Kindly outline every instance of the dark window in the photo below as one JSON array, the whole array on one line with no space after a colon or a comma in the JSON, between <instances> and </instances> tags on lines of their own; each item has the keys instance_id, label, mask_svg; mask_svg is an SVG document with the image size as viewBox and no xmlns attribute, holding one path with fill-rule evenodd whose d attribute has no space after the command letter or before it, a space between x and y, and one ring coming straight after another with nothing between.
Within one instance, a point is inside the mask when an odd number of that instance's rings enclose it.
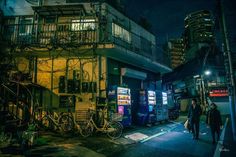
<instances>
[{"instance_id":1,"label":"dark window","mask_svg":"<svg viewBox=\"0 0 236 157\"><path fill-rule=\"evenodd\" d=\"M33 19L31 18L22 18L21 20L20 18L19 25L19 34L22 35L27 35L31 33L32 31L32 23Z\"/></svg>"}]
</instances>

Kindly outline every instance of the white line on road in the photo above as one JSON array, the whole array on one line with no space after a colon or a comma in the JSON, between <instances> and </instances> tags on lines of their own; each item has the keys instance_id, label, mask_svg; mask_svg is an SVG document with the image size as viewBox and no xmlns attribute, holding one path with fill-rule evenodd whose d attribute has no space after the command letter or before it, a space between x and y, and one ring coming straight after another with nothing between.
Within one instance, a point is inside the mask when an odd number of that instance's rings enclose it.
<instances>
[{"instance_id":1,"label":"white line on road","mask_svg":"<svg viewBox=\"0 0 236 157\"><path fill-rule=\"evenodd\" d=\"M162 135L168 132L169 131L165 131L158 133L148 137L148 138L145 139L140 141L140 143L143 143L151 139Z\"/></svg>"},{"instance_id":2,"label":"white line on road","mask_svg":"<svg viewBox=\"0 0 236 157\"><path fill-rule=\"evenodd\" d=\"M176 128L178 127L175 125L176 126L165 131L162 131L158 133L148 137L148 138L145 139L140 141L140 143L143 143L151 139L165 134L169 132L170 132Z\"/></svg>"}]
</instances>

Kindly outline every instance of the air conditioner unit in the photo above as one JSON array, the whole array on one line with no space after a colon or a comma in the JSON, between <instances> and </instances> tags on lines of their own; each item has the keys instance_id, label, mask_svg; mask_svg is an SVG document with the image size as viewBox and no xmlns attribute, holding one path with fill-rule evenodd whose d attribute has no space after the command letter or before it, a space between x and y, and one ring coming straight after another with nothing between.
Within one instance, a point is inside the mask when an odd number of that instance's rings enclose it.
<instances>
[{"instance_id":1,"label":"air conditioner unit","mask_svg":"<svg viewBox=\"0 0 236 157\"><path fill-rule=\"evenodd\" d=\"M121 68L121 75L124 76L132 78L140 79L141 80L145 80L147 76L147 74L146 73L131 69L127 68Z\"/></svg>"}]
</instances>

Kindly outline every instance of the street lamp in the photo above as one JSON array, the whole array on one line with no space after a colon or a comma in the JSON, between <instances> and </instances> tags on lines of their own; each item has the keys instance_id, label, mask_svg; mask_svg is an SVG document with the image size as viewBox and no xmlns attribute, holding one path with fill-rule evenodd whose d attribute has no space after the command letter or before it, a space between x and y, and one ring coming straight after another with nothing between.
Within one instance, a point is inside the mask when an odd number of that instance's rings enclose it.
<instances>
[{"instance_id":1,"label":"street lamp","mask_svg":"<svg viewBox=\"0 0 236 157\"><path fill-rule=\"evenodd\" d=\"M205 109L206 107L207 103L206 92L206 88L205 90L206 85L205 84L205 80L204 76L210 76L211 75L211 71L209 70L205 70L203 74L201 74L201 80L202 94L202 104L204 107Z\"/></svg>"},{"instance_id":2,"label":"street lamp","mask_svg":"<svg viewBox=\"0 0 236 157\"><path fill-rule=\"evenodd\" d=\"M204 74L208 76L211 75L211 71L210 70L206 70L205 72L204 70Z\"/></svg>"}]
</instances>

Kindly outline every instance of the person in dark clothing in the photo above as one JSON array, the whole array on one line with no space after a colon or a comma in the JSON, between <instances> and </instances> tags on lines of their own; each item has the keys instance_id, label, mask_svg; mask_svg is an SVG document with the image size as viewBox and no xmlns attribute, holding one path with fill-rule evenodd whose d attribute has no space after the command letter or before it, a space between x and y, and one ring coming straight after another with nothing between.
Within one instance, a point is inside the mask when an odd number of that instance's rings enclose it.
<instances>
[{"instance_id":1,"label":"person in dark clothing","mask_svg":"<svg viewBox=\"0 0 236 157\"><path fill-rule=\"evenodd\" d=\"M197 104L197 100L196 99L192 99L192 103L189 108L188 115L188 119L190 123L191 131L192 129L193 139L197 139L198 141L199 137L199 128L200 118L202 111L200 105Z\"/></svg>"},{"instance_id":2,"label":"person in dark clothing","mask_svg":"<svg viewBox=\"0 0 236 157\"><path fill-rule=\"evenodd\" d=\"M221 117L220 112L217 108L216 104L214 103L211 104L211 109L208 111L206 119L206 123L210 126L212 137L212 142L214 145L216 141L215 138L215 134L217 134L217 141L219 140L220 134L220 129L222 126L222 121Z\"/></svg>"}]
</instances>

